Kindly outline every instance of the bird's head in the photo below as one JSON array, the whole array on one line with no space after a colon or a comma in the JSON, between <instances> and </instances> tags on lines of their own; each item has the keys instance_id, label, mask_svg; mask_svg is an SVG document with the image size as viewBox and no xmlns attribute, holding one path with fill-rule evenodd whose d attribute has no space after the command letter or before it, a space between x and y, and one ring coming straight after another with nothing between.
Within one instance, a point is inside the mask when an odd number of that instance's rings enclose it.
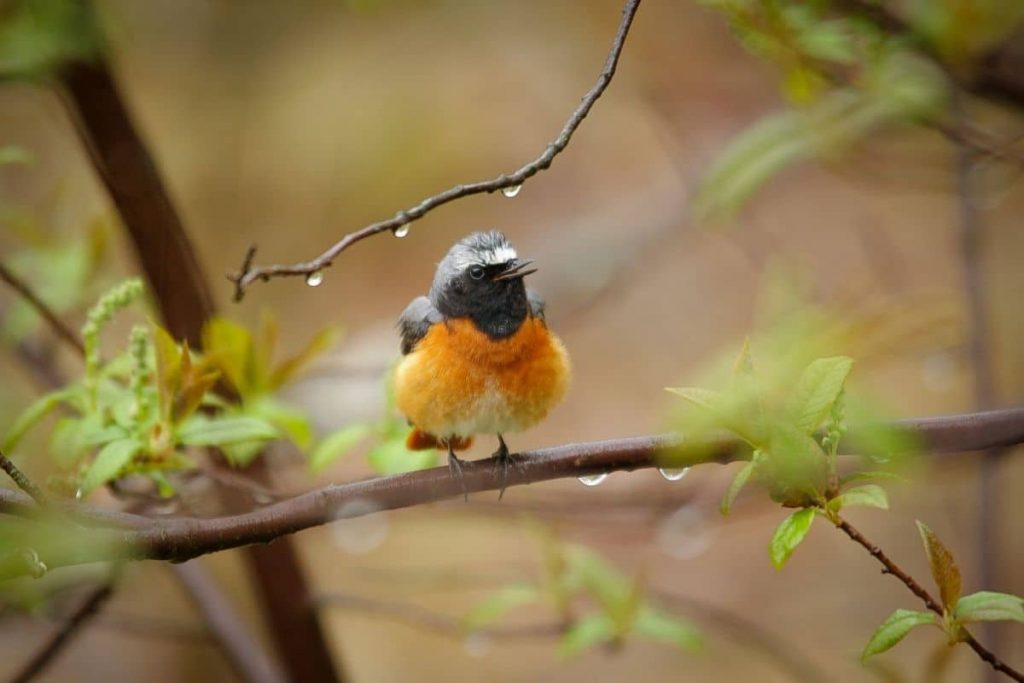
<instances>
[{"instance_id":1,"label":"bird's head","mask_svg":"<svg viewBox=\"0 0 1024 683\"><path fill-rule=\"evenodd\" d=\"M453 245L438 266L431 291L431 299L440 312L448 318L470 317L479 328L494 337L505 337L515 332L527 314L528 304L523 278L537 270L530 267L532 261L520 259L515 250L503 234L496 231L473 233Z\"/></svg>"}]
</instances>

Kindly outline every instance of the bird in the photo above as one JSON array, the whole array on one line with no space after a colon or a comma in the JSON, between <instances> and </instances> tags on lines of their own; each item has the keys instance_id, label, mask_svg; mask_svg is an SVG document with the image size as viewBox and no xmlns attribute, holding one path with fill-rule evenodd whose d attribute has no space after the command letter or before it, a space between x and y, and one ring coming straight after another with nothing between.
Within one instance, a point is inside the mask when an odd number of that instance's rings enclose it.
<instances>
[{"instance_id":1,"label":"bird","mask_svg":"<svg viewBox=\"0 0 1024 683\"><path fill-rule=\"evenodd\" d=\"M570 356L561 340L549 330L545 318L545 304L537 293L525 287L524 278L536 271L532 261L521 259L505 235L497 231L474 232L455 243L438 265L428 295L415 298L400 315L397 325L401 338L401 357L394 374L395 405L413 427L405 443L410 450L446 449L451 477L459 479L467 498L461 459L455 454L470 447L476 434L496 434L499 447L492 455L502 469L499 499L503 496L510 466L522 466L506 445L504 434L523 431L541 422L567 393L571 372Z\"/></svg>"}]
</instances>

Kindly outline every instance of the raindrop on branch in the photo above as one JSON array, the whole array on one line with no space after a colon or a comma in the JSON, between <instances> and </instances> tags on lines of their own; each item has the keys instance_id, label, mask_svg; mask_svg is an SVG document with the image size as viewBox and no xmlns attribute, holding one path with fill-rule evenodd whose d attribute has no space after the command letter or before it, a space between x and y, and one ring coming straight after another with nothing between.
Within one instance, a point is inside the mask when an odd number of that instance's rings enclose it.
<instances>
[{"instance_id":1,"label":"raindrop on branch","mask_svg":"<svg viewBox=\"0 0 1024 683\"><path fill-rule=\"evenodd\" d=\"M504 196L508 198L513 198L517 196L520 192L522 188L522 184L517 184L519 185L515 185L503 188L501 191Z\"/></svg>"},{"instance_id":2,"label":"raindrop on branch","mask_svg":"<svg viewBox=\"0 0 1024 683\"><path fill-rule=\"evenodd\" d=\"M410 230L410 224L404 224L393 229L393 235L397 238L403 238L409 234Z\"/></svg>"},{"instance_id":3,"label":"raindrop on branch","mask_svg":"<svg viewBox=\"0 0 1024 683\"><path fill-rule=\"evenodd\" d=\"M683 468L659 468L658 470L662 477L668 481L672 482L681 480L689 471L688 466Z\"/></svg>"},{"instance_id":4,"label":"raindrop on branch","mask_svg":"<svg viewBox=\"0 0 1024 683\"><path fill-rule=\"evenodd\" d=\"M580 476L578 479L583 485L590 487L596 486L600 484L608 477L608 473L599 473L597 474Z\"/></svg>"},{"instance_id":5,"label":"raindrop on branch","mask_svg":"<svg viewBox=\"0 0 1024 683\"><path fill-rule=\"evenodd\" d=\"M311 287L316 287L323 283L324 278L323 271L318 270L309 274L306 279L306 284Z\"/></svg>"}]
</instances>

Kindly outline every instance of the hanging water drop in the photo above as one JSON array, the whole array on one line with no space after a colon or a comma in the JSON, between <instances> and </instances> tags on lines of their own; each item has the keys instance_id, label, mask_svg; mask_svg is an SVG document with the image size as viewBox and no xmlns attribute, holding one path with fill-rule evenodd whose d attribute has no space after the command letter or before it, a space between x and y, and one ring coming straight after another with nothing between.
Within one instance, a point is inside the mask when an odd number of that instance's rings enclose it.
<instances>
[{"instance_id":1,"label":"hanging water drop","mask_svg":"<svg viewBox=\"0 0 1024 683\"><path fill-rule=\"evenodd\" d=\"M508 198L513 198L517 196L520 192L522 188L522 183L517 185L511 186L503 188L501 191L504 196Z\"/></svg>"},{"instance_id":2,"label":"hanging water drop","mask_svg":"<svg viewBox=\"0 0 1024 683\"><path fill-rule=\"evenodd\" d=\"M322 271L318 270L311 273L307 276L306 280L306 284L311 287L316 287L320 285L324 281L324 276Z\"/></svg>"},{"instance_id":3,"label":"hanging water drop","mask_svg":"<svg viewBox=\"0 0 1024 683\"><path fill-rule=\"evenodd\" d=\"M662 477L668 481L677 481L682 479L686 475L689 470L688 466L683 468L659 468L658 470Z\"/></svg>"},{"instance_id":4,"label":"hanging water drop","mask_svg":"<svg viewBox=\"0 0 1024 683\"><path fill-rule=\"evenodd\" d=\"M408 235L410 230L410 224L404 224L393 229L393 235L397 238L402 238Z\"/></svg>"},{"instance_id":5,"label":"hanging water drop","mask_svg":"<svg viewBox=\"0 0 1024 683\"><path fill-rule=\"evenodd\" d=\"M580 476L578 479L583 485L590 487L596 486L600 484L608 477L608 473L599 473L597 474Z\"/></svg>"}]
</instances>

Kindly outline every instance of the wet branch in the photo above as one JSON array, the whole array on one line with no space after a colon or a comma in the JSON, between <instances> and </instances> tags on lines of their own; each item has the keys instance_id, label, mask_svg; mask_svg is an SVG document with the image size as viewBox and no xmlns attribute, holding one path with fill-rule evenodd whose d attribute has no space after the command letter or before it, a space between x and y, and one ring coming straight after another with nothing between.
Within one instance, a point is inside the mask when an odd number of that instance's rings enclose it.
<instances>
[{"instance_id":1,"label":"wet branch","mask_svg":"<svg viewBox=\"0 0 1024 683\"><path fill-rule=\"evenodd\" d=\"M868 540L855 528L846 521L840 518L834 524L854 541L863 547L884 566L883 573L891 574L899 580L933 612L941 616L945 615L942 605L912 577L884 553L882 549ZM964 641L980 658L994 669L1019 682L1024 683L1024 675L1009 666L993 653L982 645L969 633L963 628Z\"/></svg>"},{"instance_id":2,"label":"wet branch","mask_svg":"<svg viewBox=\"0 0 1024 683\"><path fill-rule=\"evenodd\" d=\"M421 218L434 209L460 198L521 186L525 181L551 165L556 156L566 148L575 132L612 80L628 33L641 0L628 0L622 12L622 18L604 66L595 84L583 97L580 104L567 120L559 134L537 158L510 174L502 174L490 180L458 185L423 200L415 206L399 212L390 219L378 222L346 235L319 256L309 261L289 265L253 266L256 249L255 244L246 251L240 271L228 276L235 285L235 301L241 300L247 288L257 280L266 281L274 277L293 276L308 276L330 266L337 256L354 244L373 235L387 231L396 231Z\"/></svg>"}]
</instances>

